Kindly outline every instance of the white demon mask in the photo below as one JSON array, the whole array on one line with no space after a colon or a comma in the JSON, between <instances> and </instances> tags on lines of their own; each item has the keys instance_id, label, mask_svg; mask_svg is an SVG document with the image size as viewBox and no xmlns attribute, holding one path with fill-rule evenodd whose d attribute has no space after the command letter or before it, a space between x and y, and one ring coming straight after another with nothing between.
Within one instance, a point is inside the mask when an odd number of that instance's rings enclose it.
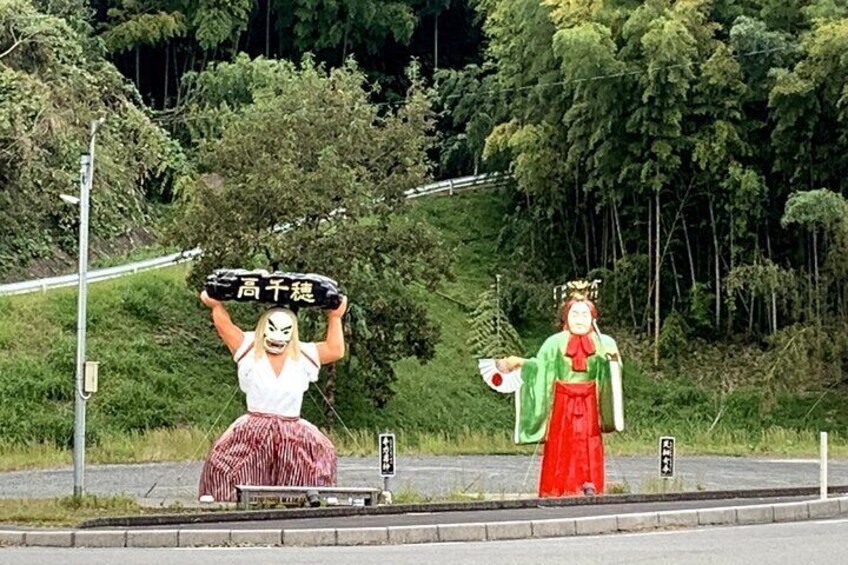
<instances>
[{"instance_id":1,"label":"white demon mask","mask_svg":"<svg viewBox=\"0 0 848 565\"><path fill-rule=\"evenodd\" d=\"M276 311L271 313L268 317L263 337L263 344L264 348L268 353L277 354L281 353L291 340L294 330L294 320L288 313L281 311Z\"/></svg>"}]
</instances>

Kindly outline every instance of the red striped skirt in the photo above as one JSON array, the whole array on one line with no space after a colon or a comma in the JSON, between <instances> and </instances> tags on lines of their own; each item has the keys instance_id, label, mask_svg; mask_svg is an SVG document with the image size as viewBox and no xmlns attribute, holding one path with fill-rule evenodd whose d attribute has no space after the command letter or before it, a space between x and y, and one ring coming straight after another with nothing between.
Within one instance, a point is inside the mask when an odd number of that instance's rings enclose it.
<instances>
[{"instance_id":1,"label":"red striped skirt","mask_svg":"<svg viewBox=\"0 0 848 565\"><path fill-rule=\"evenodd\" d=\"M212 446L204 464L199 487L199 496L210 495L217 501L234 501L236 497L235 485L288 486L335 486L338 459L332 442L312 424L301 418L289 418L272 414L248 413L236 420Z\"/></svg>"}]
</instances>

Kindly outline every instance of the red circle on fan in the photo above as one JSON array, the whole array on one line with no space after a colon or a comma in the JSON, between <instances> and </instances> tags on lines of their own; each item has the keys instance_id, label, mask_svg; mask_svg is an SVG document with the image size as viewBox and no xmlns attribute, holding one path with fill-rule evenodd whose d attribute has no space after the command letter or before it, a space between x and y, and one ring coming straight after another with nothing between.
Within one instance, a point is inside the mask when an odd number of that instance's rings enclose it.
<instances>
[{"instance_id":1,"label":"red circle on fan","mask_svg":"<svg viewBox=\"0 0 848 565\"><path fill-rule=\"evenodd\" d=\"M497 387L501 385L503 381L503 377L498 373L495 373L492 378L492 384Z\"/></svg>"}]
</instances>

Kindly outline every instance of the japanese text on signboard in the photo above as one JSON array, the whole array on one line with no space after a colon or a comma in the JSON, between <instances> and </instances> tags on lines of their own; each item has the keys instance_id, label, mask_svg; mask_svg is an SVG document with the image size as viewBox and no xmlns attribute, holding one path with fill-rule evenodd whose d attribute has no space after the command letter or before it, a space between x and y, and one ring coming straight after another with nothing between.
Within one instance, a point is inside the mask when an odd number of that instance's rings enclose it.
<instances>
[{"instance_id":1,"label":"japanese text on signboard","mask_svg":"<svg viewBox=\"0 0 848 565\"><path fill-rule=\"evenodd\" d=\"M287 284L281 279L272 279L263 287L257 286L258 278L243 278L237 292L237 298L241 299L246 298L251 298L258 301L264 298L270 298L275 302L280 299L280 291L285 296L288 292L290 301L297 301L309 303L315 303L315 298L313 291L313 283L304 281L297 281Z\"/></svg>"},{"instance_id":2,"label":"japanese text on signboard","mask_svg":"<svg viewBox=\"0 0 848 565\"><path fill-rule=\"evenodd\" d=\"M382 477L392 477L396 475L395 438L394 434L379 434L379 441L380 473Z\"/></svg>"},{"instance_id":3,"label":"japanese text on signboard","mask_svg":"<svg viewBox=\"0 0 848 565\"><path fill-rule=\"evenodd\" d=\"M665 436L660 438L659 451L659 469L661 478L672 478L674 475L674 449L675 439L672 437L667 437Z\"/></svg>"}]
</instances>

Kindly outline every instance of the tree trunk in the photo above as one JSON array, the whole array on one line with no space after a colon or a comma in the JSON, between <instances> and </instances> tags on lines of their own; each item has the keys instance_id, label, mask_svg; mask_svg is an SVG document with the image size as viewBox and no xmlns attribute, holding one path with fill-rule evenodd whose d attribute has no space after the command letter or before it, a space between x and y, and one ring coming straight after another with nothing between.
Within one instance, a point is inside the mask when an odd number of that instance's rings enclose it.
<instances>
[{"instance_id":1,"label":"tree trunk","mask_svg":"<svg viewBox=\"0 0 848 565\"><path fill-rule=\"evenodd\" d=\"M204 49L203 53L203 57L202 61L200 65L200 69L206 69L209 61L210 55L210 53L208 49Z\"/></svg>"},{"instance_id":2,"label":"tree trunk","mask_svg":"<svg viewBox=\"0 0 848 565\"><path fill-rule=\"evenodd\" d=\"M602 241L601 265L606 268L609 263L609 242L610 230L609 228L611 212L608 208L603 216Z\"/></svg>"},{"instance_id":3,"label":"tree trunk","mask_svg":"<svg viewBox=\"0 0 848 565\"><path fill-rule=\"evenodd\" d=\"M651 337L652 331L652 326L650 322L651 306L651 302L653 290L654 278L654 263L652 255L654 247L653 242L653 213L654 207L649 204L648 209L647 236L648 276L647 285L646 302L642 318L641 325L647 329L647 335Z\"/></svg>"},{"instance_id":4,"label":"tree trunk","mask_svg":"<svg viewBox=\"0 0 848 565\"><path fill-rule=\"evenodd\" d=\"M584 240L584 249L585 271L587 275L590 269L591 262L590 257L590 245L589 224L587 216L589 212L585 202L581 204L580 196L579 169L575 174L575 183L574 187L575 193L575 211L582 220L583 224Z\"/></svg>"},{"instance_id":5,"label":"tree trunk","mask_svg":"<svg viewBox=\"0 0 848 565\"><path fill-rule=\"evenodd\" d=\"M438 34L439 15L437 12L434 16L434 71L438 70L438 58L439 32Z\"/></svg>"},{"instance_id":6,"label":"tree trunk","mask_svg":"<svg viewBox=\"0 0 848 565\"><path fill-rule=\"evenodd\" d=\"M537 259L536 252L535 237L536 239L535 230L530 230L531 257L534 261ZM530 196L529 191L525 191L524 194L528 211L532 209L532 202Z\"/></svg>"},{"instance_id":7,"label":"tree trunk","mask_svg":"<svg viewBox=\"0 0 848 565\"><path fill-rule=\"evenodd\" d=\"M735 265L735 257L734 222L734 216L731 208L729 227L729 262L728 273L733 272ZM725 319L726 329L726 334L727 336L731 335L733 328L733 322L732 318L729 314ZM728 300L736 300L736 297L728 293ZM744 305L744 297L740 297Z\"/></svg>"},{"instance_id":8,"label":"tree trunk","mask_svg":"<svg viewBox=\"0 0 848 565\"><path fill-rule=\"evenodd\" d=\"M265 57L270 59L270 25L271 17L270 19L271 9L271 0L266 0L265 37Z\"/></svg>"},{"instance_id":9,"label":"tree trunk","mask_svg":"<svg viewBox=\"0 0 848 565\"><path fill-rule=\"evenodd\" d=\"M749 317L747 331L747 335L749 339L752 334L753 330L753 326L755 315L755 294L753 290L750 293L750 304L748 309L749 311Z\"/></svg>"},{"instance_id":10,"label":"tree trunk","mask_svg":"<svg viewBox=\"0 0 848 565\"><path fill-rule=\"evenodd\" d=\"M812 236L813 254L814 276L815 299L815 303L817 320L817 324L821 324L822 311L821 310L821 295L820 286L819 267L817 243L817 232L813 229Z\"/></svg>"},{"instance_id":11,"label":"tree trunk","mask_svg":"<svg viewBox=\"0 0 848 565\"><path fill-rule=\"evenodd\" d=\"M691 286L694 287L696 280L696 273L694 259L693 255L685 216L682 216L682 223L684 234L685 241L689 263L691 283Z\"/></svg>"},{"instance_id":12,"label":"tree trunk","mask_svg":"<svg viewBox=\"0 0 848 565\"><path fill-rule=\"evenodd\" d=\"M776 333L777 329L777 311L776 292L772 289L771 296L771 329L772 333Z\"/></svg>"},{"instance_id":13,"label":"tree trunk","mask_svg":"<svg viewBox=\"0 0 848 565\"><path fill-rule=\"evenodd\" d=\"M626 252L623 240L620 224L620 220L617 207L617 204L613 200L613 212L616 230L618 235L618 239L620 247L621 256L624 257L626 256Z\"/></svg>"},{"instance_id":14,"label":"tree trunk","mask_svg":"<svg viewBox=\"0 0 848 565\"><path fill-rule=\"evenodd\" d=\"M713 203L712 199L710 199L709 206L714 248L714 273L715 295L715 323L718 330L721 326L721 290L720 267L720 252Z\"/></svg>"},{"instance_id":15,"label":"tree trunk","mask_svg":"<svg viewBox=\"0 0 848 565\"><path fill-rule=\"evenodd\" d=\"M682 303L682 295L679 282L680 278L677 270L674 252L669 250L676 227L677 221L681 216L683 203L680 205L671 226L667 231L668 235L666 239L660 255L660 264L664 261L666 254L668 254L674 282L676 299L678 303ZM662 219L658 210L657 216L660 220L659 226L662 231Z\"/></svg>"},{"instance_id":16,"label":"tree trunk","mask_svg":"<svg viewBox=\"0 0 848 565\"><path fill-rule=\"evenodd\" d=\"M623 240L623 237L620 225L620 220L616 203L613 200L613 217L614 223L613 227L615 232L617 232L617 237L620 247L621 257L626 258L626 251ZM632 325L634 331L638 329L638 324L635 309L635 303L631 287L628 284L628 295Z\"/></svg>"},{"instance_id":17,"label":"tree trunk","mask_svg":"<svg viewBox=\"0 0 848 565\"><path fill-rule=\"evenodd\" d=\"M174 76L174 82L176 91L175 107L178 109L181 101L181 88L180 79L185 73L185 64L181 75L178 58L178 51L176 43L171 51L172 55L172 61Z\"/></svg>"},{"instance_id":18,"label":"tree trunk","mask_svg":"<svg viewBox=\"0 0 848 565\"><path fill-rule=\"evenodd\" d=\"M770 318L771 328L771 333L775 333L777 330L777 303L776 299L777 289L773 287L770 289L771 309L771 314ZM771 262L772 260L772 251L770 242L770 238L768 230L768 226L766 226L765 232L767 256Z\"/></svg>"},{"instance_id":19,"label":"tree trunk","mask_svg":"<svg viewBox=\"0 0 848 565\"><path fill-rule=\"evenodd\" d=\"M335 412L334 408L335 402L335 387L337 371L336 364L332 363L326 367L326 381L324 389L324 393L326 404L324 411L325 423L326 427L331 429L335 424Z\"/></svg>"},{"instance_id":20,"label":"tree trunk","mask_svg":"<svg viewBox=\"0 0 848 565\"><path fill-rule=\"evenodd\" d=\"M163 110L168 108L168 103L169 80L170 68L170 44L166 42L165 49L165 64L163 86L163 99L162 106Z\"/></svg>"},{"instance_id":21,"label":"tree trunk","mask_svg":"<svg viewBox=\"0 0 848 565\"><path fill-rule=\"evenodd\" d=\"M185 76L188 71L193 70L196 62L196 54L192 49L191 52L185 59L181 76ZM177 100L176 104L179 108L183 95L183 91L182 84L178 82L177 96ZM186 87L185 95L187 96L191 91Z\"/></svg>"},{"instance_id":22,"label":"tree trunk","mask_svg":"<svg viewBox=\"0 0 848 565\"><path fill-rule=\"evenodd\" d=\"M598 253L599 241L596 226L597 222L596 221L597 217L594 214L592 207L586 205L585 216L589 224L590 233L589 250L587 254L590 258L590 262L587 266L587 274L591 270L593 265L597 265L599 255ZM588 197L586 201L588 203Z\"/></svg>"},{"instance_id":23,"label":"tree trunk","mask_svg":"<svg viewBox=\"0 0 848 565\"><path fill-rule=\"evenodd\" d=\"M681 290L679 281L679 277L678 272L676 268L676 263L674 253L670 253L669 258L671 266L674 279L675 289L676 296L678 303L682 304L683 302Z\"/></svg>"},{"instance_id":24,"label":"tree trunk","mask_svg":"<svg viewBox=\"0 0 848 565\"><path fill-rule=\"evenodd\" d=\"M350 18L349 13L346 19L343 40L342 59L341 63L344 64L347 58L348 42L349 31L350 23Z\"/></svg>"},{"instance_id":25,"label":"tree trunk","mask_svg":"<svg viewBox=\"0 0 848 565\"><path fill-rule=\"evenodd\" d=\"M136 44L135 49L135 83L139 93L141 93L140 82L140 46Z\"/></svg>"},{"instance_id":26,"label":"tree trunk","mask_svg":"<svg viewBox=\"0 0 848 565\"><path fill-rule=\"evenodd\" d=\"M660 193L658 188L655 192L655 233L654 284L654 366L659 366L659 347L660 325L660 225Z\"/></svg>"}]
</instances>

